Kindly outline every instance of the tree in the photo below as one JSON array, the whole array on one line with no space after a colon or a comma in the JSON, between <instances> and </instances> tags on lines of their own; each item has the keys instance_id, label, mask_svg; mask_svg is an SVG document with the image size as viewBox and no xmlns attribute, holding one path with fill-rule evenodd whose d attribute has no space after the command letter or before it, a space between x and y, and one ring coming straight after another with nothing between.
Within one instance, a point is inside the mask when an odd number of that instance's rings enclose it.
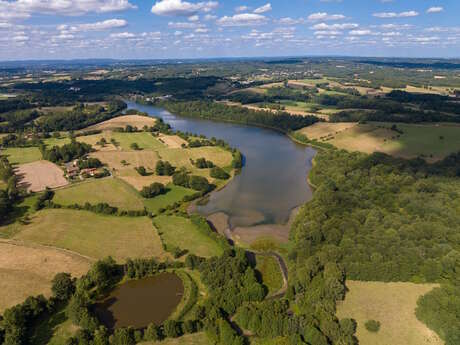
<instances>
[{"instance_id":1,"label":"tree","mask_svg":"<svg viewBox=\"0 0 460 345\"><path fill-rule=\"evenodd\" d=\"M370 332L375 333L379 331L380 329L380 322L375 320L369 320L365 322L365 328Z\"/></svg>"},{"instance_id":2,"label":"tree","mask_svg":"<svg viewBox=\"0 0 460 345\"><path fill-rule=\"evenodd\" d=\"M133 150L141 150L141 149L137 143L134 142L130 144L130 148Z\"/></svg>"},{"instance_id":3,"label":"tree","mask_svg":"<svg viewBox=\"0 0 460 345\"><path fill-rule=\"evenodd\" d=\"M211 169L210 174L210 176L217 179L226 180L230 178L230 176L226 171L219 167L215 166Z\"/></svg>"},{"instance_id":4,"label":"tree","mask_svg":"<svg viewBox=\"0 0 460 345\"><path fill-rule=\"evenodd\" d=\"M161 183L155 182L149 186L143 187L143 188L140 193L144 198L152 198L162 194L165 194L166 192L165 186Z\"/></svg>"},{"instance_id":5,"label":"tree","mask_svg":"<svg viewBox=\"0 0 460 345\"><path fill-rule=\"evenodd\" d=\"M62 301L67 301L72 295L75 291L75 279L72 279L70 273L59 273L55 275L52 281L52 288L53 296Z\"/></svg>"}]
</instances>

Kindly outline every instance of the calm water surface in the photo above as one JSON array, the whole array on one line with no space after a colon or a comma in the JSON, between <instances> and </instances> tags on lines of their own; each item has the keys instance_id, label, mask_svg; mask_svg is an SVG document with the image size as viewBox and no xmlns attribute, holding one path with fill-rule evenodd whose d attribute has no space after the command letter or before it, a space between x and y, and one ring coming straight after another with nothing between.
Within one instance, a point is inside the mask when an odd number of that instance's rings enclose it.
<instances>
[{"instance_id":1,"label":"calm water surface","mask_svg":"<svg viewBox=\"0 0 460 345\"><path fill-rule=\"evenodd\" d=\"M152 322L158 325L162 323L169 317L181 300L184 290L182 281L177 275L170 273L163 273L153 277L136 280L131 280L119 286L103 301L97 304L95 312L100 321L109 329L132 326L136 328L143 328L148 326Z\"/></svg>"},{"instance_id":2,"label":"calm water surface","mask_svg":"<svg viewBox=\"0 0 460 345\"><path fill-rule=\"evenodd\" d=\"M127 102L129 108L134 108L147 113L153 116L160 117L174 129L222 139L240 150L245 158L245 165L240 175L236 176L223 190L212 193L208 204L197 208L198 212L205 216L218 212L225 212L229 217L229 221L232 228L240 226L246 227L261 224L283 224L287 222L293 209L311 199L312 192L307 183L306 177L311 168L311 162L316 150L295 143L286 136L273 130L235 124L177 116L163 109L131 102Z\"/></svg>"}]
</instances>

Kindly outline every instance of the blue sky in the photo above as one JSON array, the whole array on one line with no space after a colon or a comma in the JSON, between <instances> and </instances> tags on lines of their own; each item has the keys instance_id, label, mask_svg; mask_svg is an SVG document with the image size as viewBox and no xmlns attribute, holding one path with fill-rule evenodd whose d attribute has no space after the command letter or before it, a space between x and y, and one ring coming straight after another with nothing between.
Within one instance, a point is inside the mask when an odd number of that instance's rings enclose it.
<instances>
[{"instance_id":1,"label":"blue sky","mask_svg":"<svg viewBox=\"0 0 460 345\"><path fill-rule=\"evenodd\" d=\"M460 0L273 0L269 1L249 0L213 0L209 1L179 0L0 0L0 60L32 59L109 58L127 59L220 57L321 55L374 56L431 57L460 57Z\"/></svg>"}]
</instances>

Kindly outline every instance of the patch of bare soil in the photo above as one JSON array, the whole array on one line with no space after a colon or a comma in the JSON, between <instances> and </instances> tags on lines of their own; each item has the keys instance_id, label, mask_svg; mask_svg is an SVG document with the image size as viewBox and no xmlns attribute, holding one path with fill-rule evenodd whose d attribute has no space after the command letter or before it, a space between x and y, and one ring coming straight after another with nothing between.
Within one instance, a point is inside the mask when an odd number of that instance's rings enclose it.
<instances>
[{"instance_id":1,"label":"patch of bare soil","mask_svg":"<svg viewBox=\"0 0 460 345\"><path fill-rule=\"evenodd\" d=\"M20 179L19 186L26 189L30 192L39 192L44 190L47 188L56 188L66 186L69 182L64 176L64 171L56 165L48 161L42 160L35 162L19 165L15 172Z\"/></svg>"}]
</instances>

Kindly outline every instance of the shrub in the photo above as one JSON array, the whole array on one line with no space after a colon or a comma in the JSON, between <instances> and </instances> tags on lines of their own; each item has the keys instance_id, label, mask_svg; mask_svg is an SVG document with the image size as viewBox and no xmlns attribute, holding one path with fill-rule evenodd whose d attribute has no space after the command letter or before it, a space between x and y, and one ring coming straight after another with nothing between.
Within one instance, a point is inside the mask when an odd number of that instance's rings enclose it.
<instances>
[{"instance_id":1,"label":"shrub","mask_svg":"<svg viewBox=\"0 0 460 345\"><path fill-rule=\"evenodd\" d=\"M141 191L141 195L145 198L152 198L162 194L166 194L166 190L163 184L156 182L148 186L144 187Z\"/></svg>"},{"instance_id":2,"label":"shrub","mask_svg":"<svg viewBox=\"0 0 460 345\"><path fill-rule=\"evenodd\" d=\"M226 180L230 178L230 176L226 171L219 167L216 166L212 168L210 172L210 176L217 179Z\"/></svg>"},{"instance_id":3,"label":"shrub","mask_svg":"<svg viewBox=\"0 0 460 345\"><path fill-rule=\"evenodd\" d=\"M365 324L365 328L370 332L376 333L377 332L380 330L380 326L381 326L380 322L375 320L368 320Z\"/></svg>"}]
</instances>

